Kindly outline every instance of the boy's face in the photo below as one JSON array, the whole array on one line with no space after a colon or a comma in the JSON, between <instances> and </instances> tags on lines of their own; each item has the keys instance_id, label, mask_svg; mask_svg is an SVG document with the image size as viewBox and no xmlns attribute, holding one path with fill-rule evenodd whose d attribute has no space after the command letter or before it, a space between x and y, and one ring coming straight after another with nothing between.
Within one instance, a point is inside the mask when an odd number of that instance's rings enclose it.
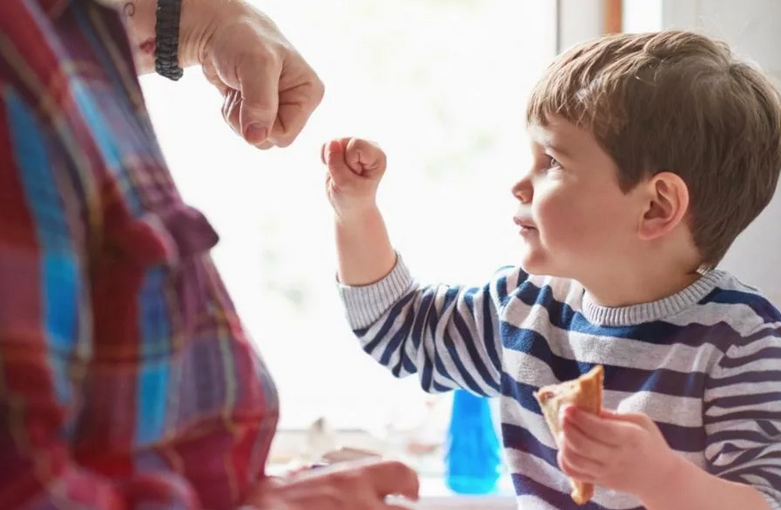
<instances>
[{"instance_id":1,"label":"boy's face","mask_svg":"<svg viewBox=\"0 0 781 510\"><path fill-rule=\"evenodd\" d=\"M573 278L585 284L596 279L608 277L614 269L622 269L636 247L639 221L643 213L643 202L633 190L625 194L619 187L617 168L613 160L599 145L591 133L557 117L553 117L547 126L531 126L529 130L533 158L532 166L513 187L513 194L520 201L514 218L523 239L522 266L529 273Z\"/></svg>"}]
</instances>

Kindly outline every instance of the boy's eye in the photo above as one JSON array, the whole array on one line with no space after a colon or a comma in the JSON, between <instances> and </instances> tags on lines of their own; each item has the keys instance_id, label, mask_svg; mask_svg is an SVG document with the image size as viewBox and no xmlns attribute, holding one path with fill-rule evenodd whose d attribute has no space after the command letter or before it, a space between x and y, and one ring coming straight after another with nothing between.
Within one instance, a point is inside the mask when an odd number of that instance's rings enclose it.
<instances>
[{"instance_id":1,"label":"boy's eye","mask_svg":"<svg viewBox=\"0 0 781 510\"><path fill-rule=\"evenodd\" d=\"M548 160L548 168L557 168L561 167L561 165L555 158L551 156L547 156Z\"/></svg>"}]
</instances>

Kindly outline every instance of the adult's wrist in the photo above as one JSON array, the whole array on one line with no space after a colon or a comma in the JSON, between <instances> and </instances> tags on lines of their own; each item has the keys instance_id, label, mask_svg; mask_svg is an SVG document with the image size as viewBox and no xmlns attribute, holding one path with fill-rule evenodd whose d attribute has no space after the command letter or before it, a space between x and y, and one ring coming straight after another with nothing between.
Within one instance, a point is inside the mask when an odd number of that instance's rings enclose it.
<instances>
[{"instance_id":1,"label":"adult's wrist","mask_svg":"<svg viewBox=\"0 0 781 510\"><path fill-rule=\"evenodd\" d=\"M232 0L181 0L178 55L179 65L183 68L201 64L206 47L220 21L225 14L220 10L232 11L239 2Z\"/></svg>"},{"instance_id":2,"label":"adult's wrist","mask_svg":"<svg viewBox=\"0 0 781 510\"><path fill-rule=\"evenodd\" d=\"M237 18L243 15L249 7L241 0L181 0L178 10L177 60L180 67L184 68L202 63L204 53L209 41L222 20L231 17ZM158 35L158 24L161 11L168 12L171 8L171 1L159 0L125 0L122 10L127 20L130 34L141 57L142 72L153 71Z\"/></svg>"},{"instance_id":3,"label":"adult's wrist","mask_svg":"<svg viewBox=\"0 0 781 510\"><path fill-rule=\"evenodd\" d=\"M182 0L157 0L155 32L155 46L154 55L156 72L165 77L174 80L181 78L183 71L179 59L179 52L180 28Z\"/></svg>"}]
</instances>

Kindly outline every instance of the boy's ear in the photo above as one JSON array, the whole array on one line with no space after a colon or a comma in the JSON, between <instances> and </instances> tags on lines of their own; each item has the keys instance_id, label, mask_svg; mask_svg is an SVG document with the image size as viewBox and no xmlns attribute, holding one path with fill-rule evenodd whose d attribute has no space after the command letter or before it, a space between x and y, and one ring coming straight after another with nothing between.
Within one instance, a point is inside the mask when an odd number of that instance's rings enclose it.
<instances>
[{"instance_id":1,"label":"boy's ear","mask_svg":"<svg viewBox=\"0 0 781 510\"><path fill-rule=\"evenodd\" d=\"M653 240L664 236L676 228L681 222L687 213L689 205L689 194L687 185L679 176L671 172L660 172L652 177L642 185L646 191L645 195L646 205L638 230L642 240Z\"/></svg>"}]
</instances>

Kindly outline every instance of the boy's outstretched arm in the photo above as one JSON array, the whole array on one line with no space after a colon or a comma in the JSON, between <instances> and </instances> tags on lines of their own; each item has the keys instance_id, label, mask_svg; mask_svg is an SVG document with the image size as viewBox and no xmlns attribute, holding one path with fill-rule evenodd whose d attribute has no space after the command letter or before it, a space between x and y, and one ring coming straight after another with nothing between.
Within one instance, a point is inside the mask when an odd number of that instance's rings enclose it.
<instances>
[{"instance_id":1,"label":"boy's outstretched arm","mask_svg":"<svg viewBox=\"0 0 781 510\"><path fill-rule=\"evenodd\" d=\"M385 156L377 146L364 140L345 138L323 146L323 160L328 165L327 188L328 196L335 211L336 237L340 289L350 324L366 351L400 378L417 372L424 390L434 392L463 388L478 394L493 396L499 394L501 381L501 346L499 336L499 312L511 289L517 286L520 270L507 271L482 288L470 288L441 285L422 287L414 283L401 259L397 259L375 199L377 187L385 169Z\"/></svg>"},{"instance_id":2,"label":"boy's outstretched arm","mask_svg":"<svg viewBox=\"0 0 781 510\"><path fill-rule=\"evenodd\" d=\"M341 284L352 286L359 286L371 284L381 280L393 269L396 259L383 218L376 204L376 192L386 167L385 153L375 145L365 140L345 138L333 141L323 147L322 159L328 166L327 183L327 194L335 213L335 229L338 263L338 277Z\"/></svg>"}]
</instances>

